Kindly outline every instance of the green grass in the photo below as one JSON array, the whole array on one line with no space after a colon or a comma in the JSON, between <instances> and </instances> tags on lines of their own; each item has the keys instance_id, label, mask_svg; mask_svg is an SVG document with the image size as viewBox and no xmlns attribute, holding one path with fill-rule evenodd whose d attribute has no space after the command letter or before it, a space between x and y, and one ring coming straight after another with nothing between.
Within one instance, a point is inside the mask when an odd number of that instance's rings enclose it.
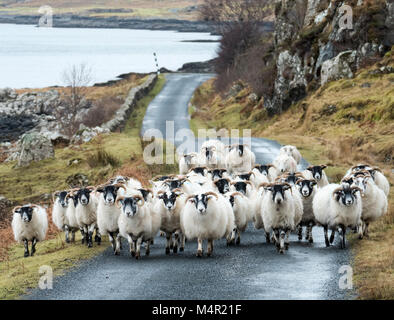
<instances>
[{"instance_id":1,"label":"green grass","mask_svg":"<svg viewBox=\"0 0 394 320\"><path fill-rule=\"evenodd\" d=\"M68 244L64 242L64 233L59 233L55 239L48 240L37 244L37 253L32 257L23 258L24 250L23 245L14 245L9 251L9 256L7 260L0 263L0 300L8 299L17 299L20 295L24 294L31 288L37 288L40 277L39 270L41 266L51 266L54 276L63 274L72 267L74 267L79 261L91 258L96 255L104 251L109 245L108 241L103 241L101 246L94 245L91 249L80 243L81 237L79 233L76 236L76 244Z\"/></svg>"},{"instance_id":2,"label":"green grass","mask_svg":"<svg viewBox=\"0 0 394 320\"><path fill-rule=\"evenodd\" d=\"M15 167L15 163L0 163L0 193L16 203L37 202L43 201L48 203L48 198L44 199L42 194L48 194L60 189L67 189L66 178L79 172L88 175L90 185L97 185L115 174L133 175L141 180L147 180L151 175L151 170L157 174L175 169L173 167L165 165L149 167L142 161L142 146L139 134L147 106L161 90L165 83L165 76L161 75L150 93L137 103L126 124L124 131L97 136L91 142L76 146L55 149L55 158L32 163L30 166L21 168ZM106 249L109 244L105 237L103 244L89 249L79 243L80 235L77 234L77 244L65 244L63 232L56 234L54 227L50 225L50 235L51 239L38 243L35 257L23 258L23 246L19 244L7 245L11 240L12 234L10 228L1 230L0 249L8 249L6 256L0 264L0 299L15 299L29 289L37 286L39 277L38 271L40 266L45 265L51 266L55 275L61 274L82 260L91 258ZM78 159L78 164L69 165L74 159ZM10 188L11 185L18 185L18 188Z\"/></svg>"}]
</instances>

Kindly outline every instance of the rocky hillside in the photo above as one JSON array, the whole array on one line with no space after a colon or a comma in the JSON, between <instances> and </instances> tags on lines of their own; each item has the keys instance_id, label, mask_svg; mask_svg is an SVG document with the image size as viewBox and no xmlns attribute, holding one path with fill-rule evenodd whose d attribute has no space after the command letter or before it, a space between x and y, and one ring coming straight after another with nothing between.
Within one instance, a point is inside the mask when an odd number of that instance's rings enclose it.
<instances>
[{"instance_id":1,"label":"rocky hillside","mask_svg":"<svg viewBox=\"0 0 394 320\"><path fill-rule=\"evenodd\" d=\"M332 0L276 0L275 5L276 24L274 34L275 70L276 75L272 79L274 88L272 94L264 97L264 107L272 113L279 113L288 108L292 103L300 100L310 92L329 81L344 78L352 78L360 68L378 61L391 47L394 43L394 0L348 0L344 1ZM344 15L351 12L343 10L345 4L352 8L351 20L344 19ZM343 27L351 22L352 28Z\"/></svg>"}]
</instances>

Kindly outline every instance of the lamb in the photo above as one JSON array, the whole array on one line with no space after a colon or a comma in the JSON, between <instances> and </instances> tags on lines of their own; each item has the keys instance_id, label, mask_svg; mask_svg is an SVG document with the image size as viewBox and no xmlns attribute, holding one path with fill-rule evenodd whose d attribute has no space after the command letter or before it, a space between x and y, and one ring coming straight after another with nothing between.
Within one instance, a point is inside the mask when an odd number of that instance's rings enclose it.
<instances>
[{"instance_id":1,"label":"lamb","mask_svg":"<svg viewBox=\"0 0 394 320\"><path fill-rule=\"evenodd\" d=\"M309 240L309 243L313 243L313 238L312 231L313 227L316 223L315 222L315 218L313 212L312 203L314 196L316 193L316 187L317 183L314 179L310 180L302 178L299 178L296 183L296 184L299 189L299 193L301 194L303 203L303 213L301 223L299 224L298 235L298 239L302 241L302 227L305 226L306 230L305 240Z\"/></svg>"},{"instance_id":2,"label":"lamb","mask_svg":"<svg viewBox=\"0 0 394 320\"><path fill-rule=\"evenodd\" d=\"M204 239L208 239L207 255L211 257L213 250L213 246L214 240L224 237L227 237L227 244L231 243L234 237L235 228L234 215L230 204L224 197L213 192L206 192L188 196L184 207L181 213L181 228L187 239L192 239L197 238L198 240L197 257L202 257L203 253L203 245L202 243Z\"/></svg>"},{"instance_id":3,"label":"lamb","mask_svg":"<svg viewBox=\"0 0 394 320\"><path fill-rule=\"evenodd\" d=\"M295 229L295 203L294 198L291 193L291 186L287 183L276 183L267 185L264 187L265 191L261 204L261 214L266 235L273 232L273 238L278 251L282 254L289 248L289 240L290 232Z\"/></svg>"},{"instance_id":4,"label":"lamb","mask_svg":"<svg viewBox=\"0 0 394 320\"><path fill-rule=\"evenodd\" d=\"M68 201L67 197L68 191L57 191L53 193L53 203L54 203L52 211L52 220L53 222L59 230L65 231L65 239L66 243L70 243L69 237L69 233L68 220L66 214L66 213L68 206Z\"/></svg>"},{"instance_id":5,"label":"lamb","mask_svg":"<svg viewBox=\"0 0 394 320\"><path fill-rule=\"evenodd\" d=\"M236 144L229 147L229 151L226 157L226 168L230 174L236 174L241 173L250 172L254 166L255 162L255 155L247 145L243 144Z\"/></svg>"},{"instance_id":6,"label":"lamb","mask_svg":"<svg viewBox=\"0 0 394 320\"><path fill-rule=\"evenodd\" d=\"M328 166L324 165L317 165L315 166L310 166L303 172L303 176L307 179L314 179L317 183L317 188L321 188L329 184L329 182L325 172L323 170Z\"/></svg>"},{"instance_id":7,"label":"lamb","mask_svg":"<svg viewBox=\"0 0 394 320\"><path fill-rule=\"evenodd\" d=\"M267 177L269 182L274 182L278 175L278 173L276 167L272 164L269 164L265 165L255 165L255 166L252 171L256 174L255 175L259 173Z\"/></svg>"},{"instance_id":8,"label":"lamb","mask_svg":"<svg viewBox=\"0 0 394 320\"><path fill-rule=\"evenodd\" d=\"M101 235L108 235L111 244L114 251L114 254L118 254L115 249L116 249L116 238L119 232L118 221L119 216L120 212L119 208L115 206L115 201L117 197L120 188L126 190L123 184L118 184L116 185L102 185L97 187L95 191L101 194L101 196L99 196L97 210L97 225Z\"/></svg>"},{"instance_id":9,"label":"lamb","mask_svg":"<svg viewBox=\"0 0 394 320\"><path fill-rule=\"evenodd\" d=\"M387 197L388 197L390 189L390 185L388 180L384 175L381 170L377 167L373 167L367 164L359 164L355 166L354 166L350 169L347 172L345 176L349 176L352 173L362 170L368 170L371 175L375 183L379 188L383 190L386 196Z\"/></svg>"},{"instance_id":10,"label":"lamb","mask_svg":"<svg viewBox=\"0 0 394 320\"><path fill-rule=\"evenodd\" d=\"M295 173L297 170L297 164L293 157L289 156L286 154L281 153L274 159L273 163L276 168L277 168L279 174L280 173L288 172L291 173Z\"/></svg>"},{"instance_id":11,"label":"lamb","mask_svg":"<svg viewBox=\"0 0 394 320\"><path fill-rule=\"evenodd\" d=\"M194 153L184 154L181 157L180 155L179 166L179 174L182 175L186 175L189 171L191 169L197 165L197 153L193 152Z\"/></svg>"},{"instance_id":12,"label":"lamb","mask_svg":"<svg viewBox=\"0 0 394 320\"><path fill-rule=\"evenodd\" d=\"M232 192L234 193L229 193L225 195L233 208L237 237L235 242L238 246L240 244L241 236L241 232L245 231L248 223L247 214L249 209L248 200L244 196L244 195L238 192Z\"/></svg>"},{"instance_id":13,"label":"lamb","mask_svg":"<svg viewBox=\"0 0 394 320\"><path fill-rule=\"evenodd\" d=\"M388 203L387 198L383 190L376 185L368 171L359 171L354 174L354 185L358 187L362 190L362 206L361 225L359 225L359 237L361 240L364 236L368 237L368 228L370 223L377 220L387 212Z\"/></svg>"},{"instance_id":14,"label":"lamb","mask_svg":"<svg viewBox=\"0 0 394 320\"><path fill-rule=\"evenodd\" d=\"M24 257L29 257L29 240L32 243L30 256L33 256L36 251L36 245L38 241L44 241L48 227L48 222L46 210L42 207L34 204L30 204L22 206L18 206L13 209L12 229L14 234L15 241L24 243Z\"/></svg>"},{"instance_id":15,"label":"lamb","mask_svg":"<svg viewBox=\"0 0 394 320\"><path fill-rule=\"evenodd\" d=\"M118 220L119 232L116 241L116 253L120 254L121 237L128 239L130 254L138 260L140 257L141 243L146 241L146 255L150 255L150 244L159 230L161 225L161 216L159 213L152 210L146 205L142 196L138 194L133 195L118 196L115 203L122 210Z\"/></svg>"},{"instance_id":16,"label":"lamb","mask_svg":"<svg viewBox=\"0 0 394 320\"><path fill-rule=\"evenodd\" d=\"M355 186L349 187L348 185L330 184L326 186L318 189L312 203L313 211L316 222L324 228L325 241L326 247L329 247L334 241L335 232L339 226L341 230L341 247L343 250L346 246L346 241L345 239L347 227L356 228L361 223L362 203L361 197L360 195L361 189ZM332 231L329 242L327 233L330 228Z\"/></svg>"},{"instance_id":17,"label":"lamb","mask_svg":"<svg viewBox=\"0 0 394 320\"><path fill-rule=\"evenodd\" d=\"M161 225L160 230L165 231L167 243L166 241L165 253L170 255L170 249L173 249L173 253L177 253L178 248L179 240L181 240L180 251L184 251L185 242L185 238L181 231L180 220L180 215L183 208L185 204L185 197L180 189L174 189L176 190L166 192L162 191L158 194L159 201L154 205L153 212L158 212L161 216ZM174 233L174 241L172 244L172 236Z\"/></svg>"},{"instance_id":18,"label":"lamb","mask_svg":"<svg viewBox=\"0 0 394 320\"><path fill-rule=\"evenodd\" d=\"M281 153L279 154L286 154L289 156L293 157L297 164L301 163L302 157L300 153L296 147L291 145L287 145L282 147L281 147L279 152Z\"/></svg>"},{"instance_id":19,"label":"lamb","mask_svg":"<svg viewBox=\"0 0 394 320\"><path fill-rule=\"evenodd\" d=\"M94 230L96 230L96 234L95 241L100 245L101 241L101 237L97 231L97 214L96 216L98 202L97 195L93 193L95 189L92 185L88 187L84 187L78 190L76 193L78 199L78 203L76 207L75 216L80 229L83 236L82 243L86 242L89 248L93 246L92 239Z\"/></svg>"}]
</instances>

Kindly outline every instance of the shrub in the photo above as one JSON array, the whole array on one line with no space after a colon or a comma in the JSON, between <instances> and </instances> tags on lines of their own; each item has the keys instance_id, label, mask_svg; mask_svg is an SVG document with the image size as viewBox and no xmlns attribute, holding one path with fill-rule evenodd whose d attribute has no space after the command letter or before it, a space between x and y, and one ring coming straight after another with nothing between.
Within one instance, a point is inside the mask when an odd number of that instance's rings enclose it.
<instances>
[{"instance_id":1,"label":"shrub","mask_svg":"<svg viewBox=\"0 0 394 320\"><path fill-rule=\"evenodd\" d=\"M87 158L87 162L91 168L102 167L109 165L113 167L119 167L121 163L120 160L106 151L102 149L99 149L98 151Z\"/></svg>"}]
</instances>

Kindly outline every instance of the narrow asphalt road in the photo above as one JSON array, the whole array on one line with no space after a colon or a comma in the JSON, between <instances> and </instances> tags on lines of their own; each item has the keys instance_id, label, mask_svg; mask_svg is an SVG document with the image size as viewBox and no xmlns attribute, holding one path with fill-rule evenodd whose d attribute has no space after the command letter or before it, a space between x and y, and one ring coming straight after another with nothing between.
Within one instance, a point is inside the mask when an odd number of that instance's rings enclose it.
<instances>
[{"instance_id":1,"label":"narrow asphalt road","mask_svg":"<svg viewBox=\"0 0 394 320\"><path fill-rule=\"evenodd\" d=\"M224 239L216 242L213 256L209 258L205 256L200 259L195 257L196 241L186 242L185 252L166 256L164 252L164 238L156 238L149 257L143 256L141 260L137 261L129 256L125 242L121 256L113 256L111 249L90 260L83 263L66 274L55 279L52 290L42 290L36 289L23 298L28 299L346 299L354 297L354 291L339 289L340 266L349 264L350 250L340 250L337 242L333 247L325 248L322 228L314 228L313 233L315 242L311 244L304 241L299 242L294 234L291 238L290 249L283 255L279 255L273 245L265 243L264 231L255 230L251 224L243 235L239 246L227 247ZM165 120L175 120L175 130L188 128L188 119L187 106L195 88L211 76L196 74L169 74L163 90L150 104L143 125L143 132L153 127L165 133ZM259 162L270 162L280 147L278 143L269 140L252 138L252 147Z\"/></svg>"}]
</instances>

